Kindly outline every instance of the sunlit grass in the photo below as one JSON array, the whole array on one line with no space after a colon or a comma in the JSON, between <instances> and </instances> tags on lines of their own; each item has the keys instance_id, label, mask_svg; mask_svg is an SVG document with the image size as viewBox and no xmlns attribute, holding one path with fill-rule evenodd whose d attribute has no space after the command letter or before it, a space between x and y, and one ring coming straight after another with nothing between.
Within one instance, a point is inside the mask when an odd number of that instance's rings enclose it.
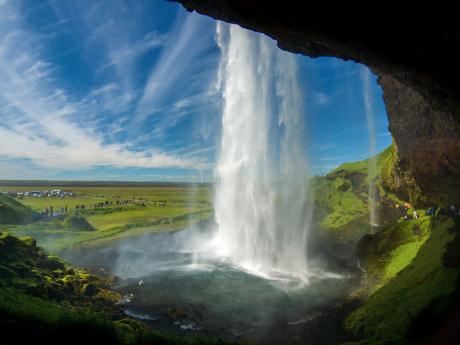
<instances>
[{"instance_id":1,"label":"sunlit grass","mask_svg":"<svg viewBox=\"0 0 460 345\"><path fill-rule=\"evenodd\" d=\"M454 224L452 219L440 217L434 220L432 225L429 216L421 220L402 222L367 240L367 250L360 253L364 256L363 265L369 273L374 275L373 280L376 286L370 286L370 295L363 304L348 317L344 326L352 333L357 336L389 341L388 343L399 343L406 337L413 326L417 316L435 303L436 308L431 312L438 313L444 310L449 305L452 294L456 291L459 274L459 269L443 267L443 257L446 252L448 243L453 240L455 235L452 231ZM414 232L415 226L418 230Z\"/></svg>"},{"instance_id":2,"label":"sunlit grass","mask_svg":"<svg viewBox=\"0 0 460 345\"><path fill-rule=\"evenodd\" d=\"M26 186L14 187L8 186L6 190L18 192L36 190L62 189L74 192L76 196L63 198L55 197L26 197L17 200L35 210L40 211L47 207L52 206L56 212L67 206L69 214L75 214L75 205L85 205L85 209L79 211L79 216L85 218L96 231L80 231L66 227L64 222L57 219L49 221L41 221L22 226L0 225L0 229L4 228L21 236L31 236L37 239L40 245L53 252L57 252L71 246L93 244L143 234L147 232L174 231L211 218L213 214L211 202L212 196L212 190L210 186L187 187L126 187L122 186L112 187L42 187ZM95 203L99 203L108 201L108 205L103 207L95 207ZM116 204L124 200L131 200L126 204ZM162 201L166 202L164 206L159 206Z\"/></svg>"}]
</instances>

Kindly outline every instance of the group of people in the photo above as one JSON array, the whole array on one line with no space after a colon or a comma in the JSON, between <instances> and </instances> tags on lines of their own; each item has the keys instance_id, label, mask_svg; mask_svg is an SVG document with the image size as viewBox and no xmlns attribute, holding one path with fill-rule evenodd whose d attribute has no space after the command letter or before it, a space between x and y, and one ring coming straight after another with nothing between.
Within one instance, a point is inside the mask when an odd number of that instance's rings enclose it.
<instances>
[{"instance_id":1,"label":"group of people","mask_svg":"<svg viewBox=\"0 0 460 345\"><path fill-rule=\"evenodd\" d=\"M141 200L131 199L123 199L119 200L113 201L105 200L107 201L98 202L94 204L94 208L101 208L116 205L120 206L121 205L131 205L146 206L145 202Z\"/></svg>"},{"instance_id":2,"label":"group of people","mask_svg":"<svg viewBox=\"0 0 460 345\"><path fill-rule=\"evenodd\" d=\"M443 207L439 207L437 208L433 207L429 207L425 212L425 214L430 216L441 215L453 217L455 217L455 218L460 216L460 209L459 209L454 205L449 205L451 206Z\"/></svg>"},{"instance_id":3,"label":"group of people","mask_svg":"<svg viewBox=\"0 0 460 345\"><path fill-rule=\"evenodd\" d=\"M402 218L403 216L404 220L409 220L410 218L408 214L408 211L413 208L411 204L407 203L405 203L401 205L397 204L394 206L400 211ZM418 214L415 209L413 209L412 218L413 219L417 219L419 218Z\"/></svg>"},{"instance_id":4,"label":"group of people","mask_svg":"<svg viewBox=\"0 0 460 345\"><path fill-rule=\"evenodd\" d=\"M452 206L444 207L440 207L437 212L437 214L442 215L449 216L455 218L459 218L460 216L460 209L454 205L450 205Z\"/></svg>"},{"instance_id":5,"label":"group of people","mask_svg":"<svg viewBox=\"0 0 460 345\"><path fill-rule=\"evenodd\" d=\"M52 217L54 214L54 210L53 206L48 206L50 207L47 207L41 211L41 216L44 217Z\"/></svg>"},{"instance_id":6,"label":"group of people","mask_svg":"<svg viewBox=\"0 0 460 345\"><path fill-rule=\"evenodd\" d=\"M446 207L441 207L435 208L437 207L432 206L425 210L425 215L431 216L440 215L450 216L455 218L460 217L460 210L454 205ZM409 203L405 203L402 205L396 204L395 207L401 211L404 220L415 219L419 218L417 211ZM412 217L409 216L408 211L413 208Z\"/></svg>"},{"instance_id":7,"label":"group of people","mask_svg":"<svg viewBox=\"0 0 460 345\"><path fill-rule=\"evenodd\" d=\"M44 208L40 213L42 217L51 217L59 215L64 215L68 214L69 210L70 209L66 206L62 207L56 211L55 210L53 206L51 206Z\"/></svg>"},{"instance_id":8,"label":"group of people","mask_svg":"<svg viewBox=\"0 0 460 345\"><path fill-rule=\"evenodd\" d=\"M121 199L121 200L96 202L93 206L96 208L100 208L107 207L113 205L130 205L132 204L140 206L146 206L145 202L141 200L129 199ZM57 210L55 210L53 206L49 206L41 211L41 217L50 217L62 215L66 215L72 213L72 209L65 206ZM79 205L76 205L73 213L77 216L79 216L80 211L84 210L88 207L83 204ZM165 207L168 201L165 200L158 201L153 201L154 207Z\"/></svg>"},{"instance_id":9,"label":"group of people","mask_svg":"<svg viewBox=\"0 0 460 345\"><path fill-rule=\"evenodd\" d=\"M153 204L154 202L154 207L165 207L167 205L167 201L165 200L161 200L159 201L154 201Z\"/></svg>"},{"instance_id":10,"label":"group of people","mask_svg":"<svg viewBox=\"0 0 460 345\"><path fill-rule=\"evenodd\" d=\"M118 205L122 205L135 204L136 202L136 200L132 199L120 199L122 200L117 200L116 203Z\"/></svg>"},{"instance_id":11,"label":"group of people","mask_svg":"<svg viewBox=\"0 0 460 345\"><path fill-rule=\"evenodd\" d=\"M98 202L94 204L94 208L99 208L106 207L110 205L113 205L113 201L104 201L102 202Z\"/></svg>"}]
</instances>

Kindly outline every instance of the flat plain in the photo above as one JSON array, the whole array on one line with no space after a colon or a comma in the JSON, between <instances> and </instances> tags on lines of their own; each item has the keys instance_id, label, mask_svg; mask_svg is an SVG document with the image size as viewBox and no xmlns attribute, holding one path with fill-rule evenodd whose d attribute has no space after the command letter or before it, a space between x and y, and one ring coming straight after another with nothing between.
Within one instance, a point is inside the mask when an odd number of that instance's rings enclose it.
<instances>
[{"instance_id":1,"label":"flat plain","mask_svg":"<svg viewBox=\"0 0 460 345\"><path fill-rule=\"evenodd\" d=\"M41 217L40 220L26 225L0 225L0 230L4 229L19 236L31 236L37 239L40 245L53 252L58 252L71 246L97 244L103 241L114 240L128 236L135 236L149 232L168 231L175 231L212 218L212 185L169 185L143 186L115 184L107 186L34 185L16 185L0 186L0 192L10 192L15 193L29 191L43 191L58 189L72 192L73 196L60 197L52 196L35 197L29 196L19 197L15 199L40 214L48 208L52 207L55 213L55 217ZM77 228L70 228L64 219L77 216L86 220L93 227L94 231L81 230ZM67 209L62 215L58 214Z\"/></svg>"}]
</instances>

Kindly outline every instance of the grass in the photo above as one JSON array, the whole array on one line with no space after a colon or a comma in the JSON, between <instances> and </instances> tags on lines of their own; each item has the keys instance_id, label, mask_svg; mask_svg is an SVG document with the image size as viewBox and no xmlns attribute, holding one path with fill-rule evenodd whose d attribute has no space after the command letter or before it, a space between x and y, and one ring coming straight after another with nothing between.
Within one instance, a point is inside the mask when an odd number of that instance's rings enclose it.
<instances>
[{"instance_id":1,"label":"grass","mask_svg":"<svg viewBox=\"0 0 460 345\"><path fill-rule=\"evenodd\" d=\"M376 164L377 168L372 172L372 176L368 176L369 168L369 160L364 160L356 162L345 163L333 170L325 176L316 176L312 181L313 195L316 207L316 215L320 228L325 230L337 240L342 241L356 240L369 230L368 221L369 216L368 199L368 194L369 178L372 180L378 180L379 174L390 154L391 148L389 147L374 158L377 160Z\"/></svg>"},{"instance_id":2,"label":"grass","mask_svg":"<svg viewBox=\"0 0 460 345\"><path fill-rule=\"evenodd\" d=\"M218 345L231 344L210 336L181 336L166 334L150 330L147 326L133 319L125 318L114 321L103 313L73 308L68 305L64 306L52 301L45 300L25 294L9 288L0 288L0 343L5 344L40 343L53 344L80 344L94 343L110 345Z\"/></svg>"},{"instance_id":3,"label":"grass","mask_svg":"<svg viewBox=\"0 0 460 345\"><path fill-rule=\"evenodd\" d=\"M84 270L74 268L47 253L37 246L34 240L30 238L21 239L1 231L0 236L0 344L36 343L59 344L79 344L92 343L125 345L160 344L225 344L212 337L193 337L188 338L163 334L151 331L144 323L127 317L113 304L122 297L117 293L106 289L112 278L99 278ZM88 294L88 286L92 286L92 293Z\"/></svg>"},{"instance_id":4,"label":"grass","mask_svg":"<svg viewBox=\"0 0 460 345\"><path fill-rule=\"evenodd\" d=\"M67 207L69 214L74 215L76 205L84 205L85 209L79 211L79 217L68 216L64 219L43 220L26 225L16 225L8 224L0 225L0 230L4 229L20 236L31 236L37 239L40 245L51 251L56 253L70 246L96 244L129 236L136 236L147 232L168 231L178 230L199 222L210 219L213 215L211 203L212 191L211 186L157 186L151 187L123 186L107 187L87 186L69 187L57 186L9 186L0 188L13 192L36 190L62 189L74 192L74 197L41 197L26 197L13 201L23 207L18 201L38 212L51 205L55 211ZM108 201L108 206L95 208L95 204ZM166 201L165 206L159 207L159 201ZM126 204L116 204L124 200L131 200Z\"/></svg>"},{"instance_id":5,"label":"grass","mask_svg":"<svg viewBox=\"0 0 460 345\"><path fill-rule=\"evenodd\" d=\"M320 224L322 227L331 231L338 231L348 224L362 217L367 217L368 211L367 206L364 201L360 197L356 195L352 187L346 187L351 184L348 179L340 178L333 179L321 178L316 178L313 191L316 203L327 208L328 210L327 215L321 220Z\"/></svg>"},{"instance_id":6,"label":"grass","mask_svg":"<svg viewBox=\"0 0 460 345\"><path fill-rule=\"evenodd\" d=\"M37 215L33 210L14 199L0 193L0 223L17 224L21 224L31 222Z\"/></svg>"},{"instance_id":7,"label":"grass","mask_svg":"<svg viewBox=\"0 0 460 345\"><path fill-rule=\"evenodd\" d=\"M397 204L402 205L404 201L386 188L383 176L392 175L394 167L394 153L395 149L393 144L374 157L365 160L343 164L326 175L313 178L312 183L313 195L316 208L315 213L316 221L320 228L331 238L340 242L356 241L365 234L371 231L369 224L369 181L375 183L378 193L375 203L379 215L381 225L393 223L399 212L393 207ZM375 169L369 172L369 159L375 160Z\"/></svg>"},{"instance_id":8,"label":"grass","mask_svg":"<svg viewBox=\"0 0 460 345\"><path fill-rule=\"evenodd\" d=\"M384 158L378 183L378 187L382 195L384 195L395 203L399 203L403 200L407 200L412 204L417 204L420 206L432 206L427 201L427 196L423 194L421 190L413 176L401 167L401 162L399 161L397 149L396 145L394 143L385 151L388 151Z\"/></svg>"},{"instance_id":9,"label":"grass","mask_svg":"<svg viewBox=\"0 0 460 345\"><path fill-rule=\"evenodd\" d=\"M454 223L451 218L441 217L433 220L425 217L419 221L401 223L389 229L385 230L372 239L367 238L367 253L372 253L371 257L366 257L366 251L360 251L364 255L363 266L369 271L380 276L374 280L375 286L370 286L370 295L361 306L348 317L345 323L346 329L356 336L383 341L389 344L404 344L413 326L417 325L417 321L425 311L429 310L433 317L440 317L452 302L451 298L457 289L457 283L460 272L458 268L448 268L443 266L443 258L446 253L448 244L454 239ZM414 226L418 226L417 235L413 233Z\"/></svg>"},{"instance_id":10,"label":"grass","mask_svg":"<svg viewBox=\"0 0 460 345\"><path fill-rule=\"evenodd\" d=\"M151 222L129 224L104 230L88 231L76 231L63 227L59 224L55 224L48 222L42 222L34 223L24 226L0 226L0 229L6 230L18 236L30 236L35 238L39 244L50 252L57 253L65 249L73 246L92 245L98 245L104 242L113 241L128 237L136 236L144 234L148 232L171 231L179 230L187 227L193 224L210 219L213 214L211 210L205 210L199 212L172 217L161 218Z\"/></svg>"},{"instance_id":11,"label":"grass","mask_svg":"<svg viewBox=\"0 0 460 345\"><path fill-rule=\"evenodd\" d=\"M369 288L369 293L372 294L391 280L414 259L422 246L429 237L432 226L432 218L425 216L415 220L405 221L401 220L396 224L385 230L372 235L365 236L359 243L357 251L361 261L361 265L366 269Z\"/></svg>"}]
</instances>

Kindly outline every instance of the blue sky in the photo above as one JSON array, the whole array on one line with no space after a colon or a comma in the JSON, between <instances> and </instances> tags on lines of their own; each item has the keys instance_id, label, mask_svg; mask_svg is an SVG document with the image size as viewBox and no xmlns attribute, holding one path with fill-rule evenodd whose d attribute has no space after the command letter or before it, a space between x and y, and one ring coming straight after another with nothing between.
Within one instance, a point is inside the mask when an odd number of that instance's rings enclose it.
<instances>
[{"instance_id":1,"label":"blue sky","mask_svg":"<svg viewBox=\"0 0 460 345\"><path fill-rule=\"evenodd\" d=\"M163 0L145 1L34 1L0 0L0 179L64 179L93 180L184 181L211 181L220 138L221 98L215 89L220 53L215 40L215 20L185 11L180 5ZM372 74L369 88L362 80L368 75L364 66L331 58L312 59L297 55L301 83L305 99L305 118L308 136L307 150L313 174L322 174L341 163L365 158L369 155L368 138L363 92L364 87L370 97L374 116L378 151L391 143L381 92Z\"/></svg>"}]
</instances>

